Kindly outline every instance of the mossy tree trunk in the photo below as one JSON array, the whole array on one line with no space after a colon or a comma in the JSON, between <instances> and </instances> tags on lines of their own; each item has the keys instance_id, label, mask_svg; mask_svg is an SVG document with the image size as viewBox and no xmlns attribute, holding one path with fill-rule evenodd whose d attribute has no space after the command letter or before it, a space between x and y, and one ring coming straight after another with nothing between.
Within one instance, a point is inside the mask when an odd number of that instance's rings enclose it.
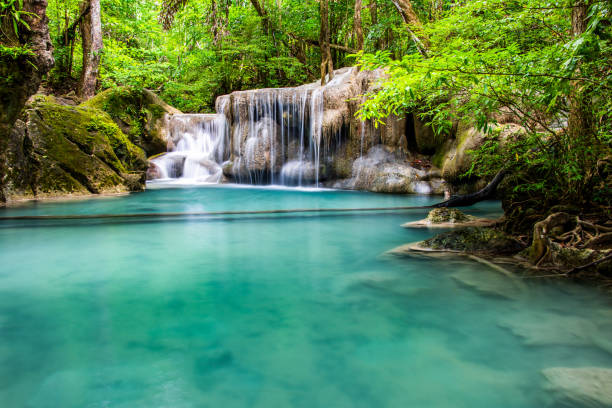
<instances>
[{"instance_id":1,"label":"mossy tree trunk","mask_svg":"<svg viewBox=\"0 0 612 408\"><path fill-rule=\"evenodd\" d=\"M418 35L412 28L420 28L422 25L420 20L413 8L410 0L392 0L392 2L398 11L404 22L406 29L411 37L421 55L427 58L428 52L428 43L427 38Z\"/></svg>"},{"instance_id":2,"label":"mossy tree trunk","mask_svg":"<svg viewBox=\"0 0 612 408\"><path fill-rule=\"evenodd\" d=\"M9 133L22 110L28 98L37 91L42 78L53 66L52 46L49 35L46 12L47 0L23 0L23 10L29 13L22 18L27 22L29 29L23 25L19 26L18 36L10 38L0 35L0 43L9 47L22 46L27 45L32 52L30 56L22 56L15 58L0 54L0 103L0 203L6 200L4 189L7 175L6 158ZM3 33L12 31L12 26L9 30L2 30Z\"/></svg>"},{"instance_id":3,"label":"mossy tree trunk","mask_svg":"<svg viewBox=\"0 0 612 408\"><path fill-rule=\"evenodd\" d=\"M368 7L370 16L371 24L372 27L377 25L378 23L378 10L376 0L370 0ZM376 49L383 49L384 47L384 41L382 37L377 39L376 44Z\"/></svg>"}]
</instances>

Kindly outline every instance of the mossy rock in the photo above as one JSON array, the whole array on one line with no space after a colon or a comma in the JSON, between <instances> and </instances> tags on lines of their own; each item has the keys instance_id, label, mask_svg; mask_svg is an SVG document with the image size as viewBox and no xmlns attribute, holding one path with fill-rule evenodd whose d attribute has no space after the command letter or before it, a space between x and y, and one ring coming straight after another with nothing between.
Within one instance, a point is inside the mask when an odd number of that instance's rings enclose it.
<instances>
[{"instance_id":1,"label":"mossy rock","mask_svg":"<svg viewBox=\"0 0 612 408\"><path fill-rule=\"evenodd\" d=\"M9 178L13 196L46 195L118 192L142 189L144 184L137 181L142 179L147 166L145 153L142 149L133 144L106 113L97 109L82 106L74 107L56 104L50 98L33 98L27 106L24 114L13 130L9 142Z\"/></svg>"},{"instance_id":2,"label":"mossy rock","mask_svg":"<svg viewBox=\"0 0 612 408\"><path fill-rule=\"evenodd\" d=\"M517 240L497 229L489 228L468 227L440 234L421 243L422 247L438 250L447 250L474 253L515 254L524 248Z\"/></svg>"},{"instance_id":3,"label":"mossy rock","mask_svg":"<svg viewBox=\"0 0 612 408\"><path fill-rule=\"evenodd\" d=\"M163 120L165 114L175 114L181 112L167 104L151 91L129 87L117 87L103 91L81 105L83 107L99 109L107 113L121 130L128 136L131 142L139 146L150 156L161 153L166 151L167 143L164 133Z\"/></svg>"},{"instance_id":4,"label":"mossy rock","mask_svg":"<svg viewBox=\"0 0 612 408\"><path fill-rule=\"evenodd\" d=\"M432 224L447 223L459 223L474 220L475 217L466 214L454 208L438 208L431 210L427 217L427 221Z\"/></svg>"}]
</instances>

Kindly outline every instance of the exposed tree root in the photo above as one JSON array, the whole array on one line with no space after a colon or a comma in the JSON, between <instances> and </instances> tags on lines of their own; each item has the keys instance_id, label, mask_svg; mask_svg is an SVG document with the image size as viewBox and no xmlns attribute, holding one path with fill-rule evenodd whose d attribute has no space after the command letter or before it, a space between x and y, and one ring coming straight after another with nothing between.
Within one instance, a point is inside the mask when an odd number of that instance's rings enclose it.
<instances>
[{"instance_id":1,"label":"exposed tree root","mask_svg":"<svg viewBox=\"0 0 612 408\"><path fill-rule=\"evenodd\" d=\"M536 269L548 269L553 266L560 271L558 276L569 276L586 270L601 271L600 266L612 260L612 232L608 232L609 227L593 221L582 220L577 216L561 212L549 215L545 220L537 222L534 226L532 242L525 254Z\"/></svg>"}]
</instances>

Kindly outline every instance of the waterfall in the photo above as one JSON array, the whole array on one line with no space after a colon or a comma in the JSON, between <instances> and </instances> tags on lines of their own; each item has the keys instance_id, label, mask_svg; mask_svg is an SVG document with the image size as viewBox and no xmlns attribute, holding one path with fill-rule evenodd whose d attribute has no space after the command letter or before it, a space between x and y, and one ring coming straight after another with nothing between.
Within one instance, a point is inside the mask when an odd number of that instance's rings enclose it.
<instances>
[{"instance_id":1,"label":"waterfall","mask_svg":"<svg viewBox=\"0 0 612 408\"><path fill-rule=\"evenodd\" d=\"M341 128L326 127L326 96L345 84L351 73L351 68L337 72L333 80L323 87L316 83L293 88L279 88L239 91L218 98L216 106L217 114L190 114L170 115L166 121L166 131L169 148L167 153L150 160L149 179L170 179L209 183L223 182L225 178L239 183L256 184L275 184L318 187L327 175L327 168L338 142L325 141L325 137L340 139ZM341 112L336 106L335 112Z\"/></svg>"},{"instance_id":2,"label":"waterfall","mask_svg":"<svg viewBox=\"0 0 612 408\"><path fill-rule=\"evenodd\" d=\"M228 128L225 114L174 114L166 117L166 128L169 148L167 153L151 160L159 179L181 179L195 182L212 183L219 183L222 179L222 170L220 164L226 154Z\"/></svg>"}]
</instances>

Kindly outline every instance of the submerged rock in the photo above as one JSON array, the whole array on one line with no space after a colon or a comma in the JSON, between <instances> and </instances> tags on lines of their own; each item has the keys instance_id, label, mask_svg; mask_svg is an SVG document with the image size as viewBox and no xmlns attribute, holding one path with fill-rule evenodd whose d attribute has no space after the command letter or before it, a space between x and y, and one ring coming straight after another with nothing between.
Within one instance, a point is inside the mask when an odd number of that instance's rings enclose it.
<instances>
[{"instance_id":1,"label":"submerged rock","mask_svg":"<svg viewBox=\"0 0 612 408\"><path fill-rule=\"evenodd\" d=\"M492 272L486 272L479 270L466 269L452 274L451 278L462 285L474 290L482 294L492 296L508 299L518 299L526 288L515 278Z\"/></svg>"},{"instance_id":2,"label":"submerged rock","mask_svg":"<svg viewBox=\"0 0 612 408\"><path fill-rule=\"evenodd\" d=\"M553 390L561 400L583 407L612 407L612 369L599 367L582 367L578 368L556 367L543 369L542 373L549 383L549 388Z\"/></svg>"},{"instance_id":3,"label":"submerged rock","mask_svg":"<svg viewBox=\"0 0 612 408\"><path fill-rule=\"evenodd\" d=\"M524 344L532 346L548 346L553 345L595 347L612 354L612 341L608 340L607 332L609 329L605 327L605 321L596 315L591 319L584 318L577 316L569 316L556 313L533 313L528 320L523 315L519 317L507 316L500 322L498 326L508 329L515 335L523 340Z\"/></svg>"}]
</instances>

